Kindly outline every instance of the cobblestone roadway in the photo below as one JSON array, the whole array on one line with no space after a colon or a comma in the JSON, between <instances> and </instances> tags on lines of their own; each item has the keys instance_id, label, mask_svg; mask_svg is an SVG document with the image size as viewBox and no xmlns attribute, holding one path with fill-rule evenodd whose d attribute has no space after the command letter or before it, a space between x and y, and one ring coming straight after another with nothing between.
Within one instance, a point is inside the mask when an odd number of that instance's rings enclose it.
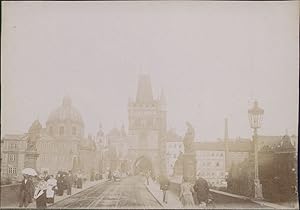
<instances>
[{"instance_id":1,"label":"cobblestone roadway","mask_svg":"<svg viewBox=\"0 0 300 210\"><path fill-rule=\"evenodd\" d=\"M156 200L148 191L144 185L144 180L140 177L128 177L119 182L114 182L110 181L97 185L56 203L52 206L48 208L123 208L161 208L160 204Z\"/></svg>"}]
</instances>

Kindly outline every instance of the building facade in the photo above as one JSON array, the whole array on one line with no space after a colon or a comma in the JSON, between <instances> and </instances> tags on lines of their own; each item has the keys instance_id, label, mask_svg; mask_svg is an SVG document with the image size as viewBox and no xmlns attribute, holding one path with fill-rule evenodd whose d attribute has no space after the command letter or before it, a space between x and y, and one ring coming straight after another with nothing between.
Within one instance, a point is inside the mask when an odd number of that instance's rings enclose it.
<instances>
[{"instance_id":1,"label":"building facade","mask_svg":"<svg viewBox=\"0 0 300 210\"><path fill-rule=\"evenodd\" d=\"M2 138L1 143L1 179L9 179L13 181L19 181L22 179L21 172L24 167L25 159L25 153L27 146L26 136L24 135L6 135Z\"/></svg>"},{"instance_id":2,"label":"building facade","mask_svg":"<svg viewBox=\"0 0 300 210\"><path fill-rule=\"evenodd\" d=\"M196 153L197 167L196 165L197 174L207 180L212 186L221 187L226 187L225 160L225 151L212 150L208 150L208 151L203 150L201 151L197 151Z\"/></svg>"},{"instance_id":3,"label":"building facade","mask_svg":"<svg viewBox=\"0 0 300 210\"><path fill-rule=\"evenodd\" d=\"M167 175L170 176L174 176L174 171L175 163L178 158L180 154L184 152L183 138L177 135L174 130L170 130L167 132L166 139L165 143L166 141L165 147L166 145L166 163Z\"/></svg>"},{"instance_id":4,"label":"building facade","mask_svg":"<svg viewBox=\"0 0 300 210\"><path fill-rule=\"evenodd\" d=\"M114 128L108 133L106 139L107 137L108 157L109 157L108 162L109 169L113 172L114 171L119 170L123 172L127 172L127 168L128 168L127 164L128 158L127 160L128 154L128 141L126 132L124 126L120 127L122 129ZM126 165L124 168L124 164Z\"/></svg>"}]
</instances>

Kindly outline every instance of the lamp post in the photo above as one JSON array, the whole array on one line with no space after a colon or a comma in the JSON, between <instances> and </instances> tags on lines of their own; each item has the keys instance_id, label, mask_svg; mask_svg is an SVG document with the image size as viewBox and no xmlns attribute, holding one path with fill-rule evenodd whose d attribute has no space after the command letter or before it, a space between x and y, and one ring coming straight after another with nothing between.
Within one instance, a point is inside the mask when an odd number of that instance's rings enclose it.
<instances>
[{"instance_id":1,"label":"lamp post","mask_svg":"<svg viewBox=\"0 0 300 210\"><path fill-rule=\"evenodd\" d=\"M254 189L254 195L255 199L263 199L262 190L262 186L260 183L259 177L258 162L258 148L257 129L261 127L262 118L263 118L264 111L263 109L258 107L258 102L256 101L255 100L253 108L249 109L248 112L249 121L250 125L253 130L253 138L254 150L255 166Z\"/></svg>"}]
</instances>

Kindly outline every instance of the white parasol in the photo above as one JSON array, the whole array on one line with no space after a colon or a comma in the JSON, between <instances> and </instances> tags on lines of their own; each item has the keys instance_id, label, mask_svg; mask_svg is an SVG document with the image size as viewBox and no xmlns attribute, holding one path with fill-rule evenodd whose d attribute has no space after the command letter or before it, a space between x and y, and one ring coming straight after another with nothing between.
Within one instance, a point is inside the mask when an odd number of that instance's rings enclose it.
<instances>
[{"instance_id":1,"label":"white parasol","mask_svg":"<svg viewBox=\"0 0 300 210\"><path fill-rule=\"evenodd\" d=\"M22 170L22 174L31 175L32 176L36 176L37 174L37 173L34 169L30 168L26 168Z\"/></svg>"}]
</instances>

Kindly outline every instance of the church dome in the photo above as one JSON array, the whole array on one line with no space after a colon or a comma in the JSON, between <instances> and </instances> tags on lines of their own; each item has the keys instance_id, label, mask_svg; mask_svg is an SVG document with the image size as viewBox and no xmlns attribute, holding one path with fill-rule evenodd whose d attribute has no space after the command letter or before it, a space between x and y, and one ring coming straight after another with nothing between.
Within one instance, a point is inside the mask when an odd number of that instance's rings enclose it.
<instances>
[{"instance_id":1,"label":"church dome","mask_svg":"<svg viewBox=\"0 0 300 210\"><path fill-rule=\"evenodd\" d=\"M80 113L76 108L72 106L72 101L70 97L66 96L65 96L63 100L63 101L62 105L52 112L50 114L47 122L57 122L70 121L74 123L84 124Z\"/></svg>"}]
</instances>

